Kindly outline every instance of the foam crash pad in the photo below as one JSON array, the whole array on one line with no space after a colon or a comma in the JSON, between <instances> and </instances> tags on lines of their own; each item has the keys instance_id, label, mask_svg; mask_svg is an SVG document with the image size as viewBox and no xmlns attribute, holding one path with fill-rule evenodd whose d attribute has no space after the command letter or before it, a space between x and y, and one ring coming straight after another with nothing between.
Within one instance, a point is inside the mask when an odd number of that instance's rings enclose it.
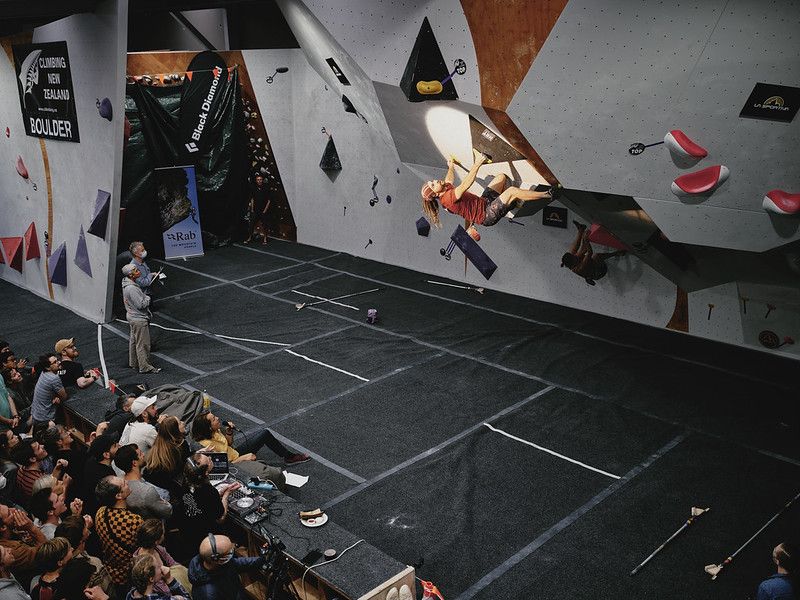
<instances>
[{"instance_id":1,"label":"foam crash pad","mask_svg":"<svg viewBox=\"0 0 800 600\"><path fill-rule=\"evenodd\" d=\"M676 154L686 157L697 158L697 159L706 157L708 154L707 150L691 140L683 131L675 129L670 131L665 135L664 142L669 149Z\"/></svg>"},{"instance_id":2,"label":"foam crash pad","mask_svg":"<svg viewBox=\"0 0 800 600\"><path fill-rule=\"evenodd\" d=\"M418 102L429 100L458 100L458 95L452 79L447 80L444 84L440 83L446 80L450 74L429 21L425 16L400 82L400 87L409 101ZM421 82L425 82L420 86L425 93L420 93L417 84Z\"/></svg>"},{"instance_id":3,"label":"foam crash pad","mask_svg":"<svg viewBox=\"0 0 800 600\"><path fill-rule=\"evenodd\" d=\"M90 225L87 232L100 238L105 239L110 206L110 193L98 188L94 211Z\"/></svg>"},{"instance_id":4,"label":"foam crash pad","mask_svg":"<svg viewBox=\"0 0 800 600\"><path fill-rule=\"evenodd\" d=\"M729 169L723 165L715 165L696 172L683 175L674 180L671 185L671 189L674 194L678 196L696 195L714 191L719 186L726 181L729 175Z\"/></svg>"},{"instance_id":5,"label":"foam crash pad","mask_svg":"<svg viewBox=\"0 0 800 600\"><path fill-rule=\"evenodd\" d=\"M332 137L329 138L319 165L323 171L340 171L342 168L338 153Z\"/></svg>"},{"instance_id":6,"label":"foam crash pad","mask_svg":"<svg viewBox=\"0 0 800 600\"><path fill-rule=\"evenodd\" d=\"M34 222L31 222L24 235L25 249L26 247L25 261L29 260L42 257L41 256L36 227Z\"/></svg>"},{"instance_id":7,"label":"foam crash pad","mask_svg":"<svg viewBox=\"0 0 800 600\"><path fill-rule=\"evenodd\" d=\"M451 236L452 242L459 248L488 281L496 270L497 266L472 238L462 226L459 224Z\"/></svg>"},{"instance_id":8,"label":"foam crash pad","mask_svg":"<svg viewBox=\"0 0 800 600\"><path fill-rule=\"evenodd\" d=\"M416 227L418 235L426 237L430 234L430 224L425 217L420 217L416 222Z\"/></svg>"},{"instance_id":9,"label":"foam crash pad","mask_svg":"<svg viewBox=\"0 0 800 600\"><path fill-rule=\"evenodd\" d=\"M11 268L21 273L22 272L23 256L22 237L6 237L0 239L6 257L7 263Z\"/></svg>"},{"instance_id":10,"label":"foam crash pad","mask_svg":"<svg viewBox=\"0 0 800 600\"><path fill-rule=\"evenodd\" d=\"M90 277L92 277L92 272L89 257L88 250L83 227L81 226L75 254L74 263L85 273Z\"/></svg>"},{"instance_id":11,"label":"foam crash pad","mask_svg":"<svg viewBox=\"0 0 800 600\"><path fill-rule=\"evenodd\" d=\"M800 214L800 193L796 194L789 193L782 190L775 189L768 192L763 198L762 207L769 212L785 215L791 215Z\"/></svg>"},{"instance_id":12,"label":"foam crash pad","mask_svg":"<svg viewBox=\"0 0 800 600\"><path fill-rule=\"evenodd\" d=\"M503 162L510 162L520 160L525 160L525 157L511 146L498 134L486 126L473 116L469 114L469 123L472 143L472 147L486 155L491 156L492 162L496 163Z\"/></svg>"},{"instance_id":13,"label":"foam crash pad","mask_svg":"<svg viewBox=\"0 0 800 600\"><path fill-rule=\"evenodd\" d=\"M64 286L67 286L67 272L66 249L66 245L64 241L51 255L48 259L48 272L51 283Z\"/></svg>"},{"instance_id":14,"label":"foam crash pad","mask_svg":"<svg viewBox=\"0 0 800 600\"><path fill-rule=\"evenodd\" d=\"M630 251L630 248L599 223L592 223L588 230L589 232L588 238L590 242L597 244L607 246L619 250L623 250Z\"/></svg>"}]
</instances>

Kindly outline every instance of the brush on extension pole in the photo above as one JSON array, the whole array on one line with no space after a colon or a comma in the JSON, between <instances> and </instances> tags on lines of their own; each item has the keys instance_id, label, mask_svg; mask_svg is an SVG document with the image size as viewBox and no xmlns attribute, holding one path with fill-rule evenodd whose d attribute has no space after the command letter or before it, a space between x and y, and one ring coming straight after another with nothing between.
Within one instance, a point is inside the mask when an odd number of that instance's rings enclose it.
<instances>
[{"instance_id":1,"label":"brush on extension pole","mask_svg":"<svg viewBox=\"0 0 800 600\"><path fill-rule=\"evenodd\" d=\"M695 519L706 512L710 510L710 508L703 508L691 507L691 516L686 522L643 561L629 573L632 577L653 558L661 551L674 539L694 522Z\"/></svg>"},{"instance_id":2,"label":"brush on extension pole","mask_svg":"<svg viewBox=\"0 0 800 600\"><path fill-rule=\"evenodd\" d=\"M299 311L303 308L333 301L352 297L374 292L379 291L385 290L385 287L379 287L368 290L357 292L336 297L333 298L320 300L315 302L305 303L301 303L295 304L295 308Z\"/></svg>"},{"instance_id":3,"label":"brush on extension pole","mask_svg":"<svg viewBox=\"0 0 800 600\"><path fill-rule=\"evenodd\" d=\"M763 526L741 546L721 563L716 565L714 564L706 565L704 568L705 572L711 575L711 579L715 580L722 570L730 564L738 553L739 553L746 547L785 511L789 509L794 502L800 498L800 492L791 499Z\"/></svg>"}]
</instances>

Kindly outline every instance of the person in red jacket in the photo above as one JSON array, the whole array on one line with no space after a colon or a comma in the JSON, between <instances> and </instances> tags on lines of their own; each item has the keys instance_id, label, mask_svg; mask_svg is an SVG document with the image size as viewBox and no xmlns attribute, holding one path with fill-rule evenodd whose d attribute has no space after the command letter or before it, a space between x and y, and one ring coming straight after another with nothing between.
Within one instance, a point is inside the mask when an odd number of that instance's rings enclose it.
<instances>
[{"instance_id":1,"label":"person in red jacket","mask_svg":"<svg viewBox=\"0 0 800 600\"><path fill-rule=\"evenodd\" d=\"M444 180L431 180L424 183L421 190L423 212L434 226L441 228L439 216L439 203L449 212L460 215L473 225L493 226L519 201L525 202L542 200L549 201L553 199L553 188L540 192L510 186L508 177L503 173L494 177L480 197L468 191L475 181L479 169L487 161L487 157L480 152L474 151L475 157L472 167L458 186L454 186L454 171L455 159L448 159L448 170Z\"/></svg>"}]
</instances>

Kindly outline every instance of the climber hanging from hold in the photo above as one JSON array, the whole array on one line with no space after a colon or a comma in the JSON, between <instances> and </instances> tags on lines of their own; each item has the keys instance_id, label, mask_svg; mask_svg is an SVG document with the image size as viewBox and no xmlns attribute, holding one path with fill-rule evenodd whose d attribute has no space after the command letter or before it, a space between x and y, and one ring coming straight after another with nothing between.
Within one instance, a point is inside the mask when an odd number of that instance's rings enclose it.
<instances>
[{"instance_id":1,"label":"climber hanging from hold","mask_svg":"<svg viewBox=\"0 0 800 600\"><path fill-rule=\"evenodd\" d=\"M426 181L421 190L423 212L433 225L440 229L439 208L440 203L447 211L461 216L474 225L493 226L518 202L539 201L550 201L557 195L558 187L541 192L509 186L509 178L504 174L496 175L479 197L468 190L475 180L479 169L487 160L486 156L474 149L474 162L467 174L458 186L454 186L454 167L456 163L452 157L448 161L448 170L445 179Z\"/></svg>"}]
</instances>

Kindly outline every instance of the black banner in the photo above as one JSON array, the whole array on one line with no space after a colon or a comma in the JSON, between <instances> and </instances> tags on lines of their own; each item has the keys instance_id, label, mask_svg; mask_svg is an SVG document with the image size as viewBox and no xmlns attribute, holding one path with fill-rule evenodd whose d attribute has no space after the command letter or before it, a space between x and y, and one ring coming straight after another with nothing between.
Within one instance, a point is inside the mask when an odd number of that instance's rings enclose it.
<instances>
[{"instance_id":1,"label":"black banner","mask_svg":"<svg viewBox=\"0 0 800 600\"><path fill-rule=\"evenodd\" d=\"M791 122L800 107L800 88L762 83L757 83L742 110L739 116L786 122Z\"/></svg>"},{"instance_id":2,"label":"black banner","mask_svg":"<svg viewBox=\"0 0 800 600\"><path fill-rule=\"evenodd\" d=\"M202 155L212 142L219 138L220 131L213 132L212 123L220 123L220 109L230 77L226 64L223 58L210 50L197 54L187 68L187 81L183 85L180 107L180 113L178 129L178 139L180 144L178 164L185 163L196 164L196 156Z\"/></svg>"},{"instance_id":3,"label":"black banner","mask_svg":"<svg viewBox=\"0 0 800 600\"><path fill-rule=\"evenodd\" d=\"M19 93L26 135L36 137L75 142L80 141L67 46L66 41L48 43L16 45L12 46Z\"/></svg>"}]
</instances>

